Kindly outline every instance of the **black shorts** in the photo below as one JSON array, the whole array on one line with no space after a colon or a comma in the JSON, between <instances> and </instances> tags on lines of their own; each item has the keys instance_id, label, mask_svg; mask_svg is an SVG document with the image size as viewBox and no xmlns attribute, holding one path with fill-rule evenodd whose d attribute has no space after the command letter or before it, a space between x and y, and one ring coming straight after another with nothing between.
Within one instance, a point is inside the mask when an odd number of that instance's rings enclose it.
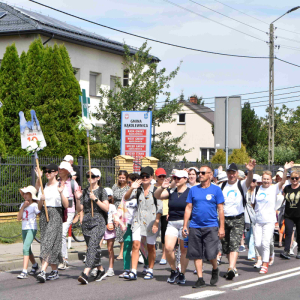
<instances>
[{"instance_id":1,"label":"black shorts","mask_svg":"<svg viewBox=\"0 0 300 300\"><path fill-rule=\"evenodd\" d=\"M216 258L218 253L218 246L219 242L218 231L218 227L204 227L202 228L189 228L189 237L187 254L187 258L193 260L200 259L204 259L211 260Z\"/></svg>"}]
</instances>

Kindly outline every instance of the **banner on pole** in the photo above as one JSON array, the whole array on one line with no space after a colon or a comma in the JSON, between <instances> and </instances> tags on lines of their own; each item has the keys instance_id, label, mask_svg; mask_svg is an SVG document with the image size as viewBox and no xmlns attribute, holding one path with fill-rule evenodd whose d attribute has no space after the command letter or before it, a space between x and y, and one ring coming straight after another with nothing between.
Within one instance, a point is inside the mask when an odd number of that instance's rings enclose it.
<instances>
[{"instance_id":1,"label":"banner on pole","mask_svg":"<svg viewBox=\"0 0 300 300\"><path fill-rule=\"evenodd\" d=\"M152 124L152 112L144 111L122 111L121 118L121 155L128 155L134 157L138 164L140 159L147 156L151 156L151 146Z\"/></svg>"}]
</instances>

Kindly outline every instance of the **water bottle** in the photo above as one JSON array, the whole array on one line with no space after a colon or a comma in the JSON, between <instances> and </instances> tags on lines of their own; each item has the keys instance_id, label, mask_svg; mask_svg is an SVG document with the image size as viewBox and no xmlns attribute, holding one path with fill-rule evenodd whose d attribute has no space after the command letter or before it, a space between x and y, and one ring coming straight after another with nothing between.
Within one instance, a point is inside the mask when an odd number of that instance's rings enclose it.
<instances>
[{"instance_id":1,"label":"water bottle","mask_svg":"<svg viewBox=\"0 0 300 300\"><path fill-rule=\"evenodd\" d=\"M188 234L184 239L184 248L188 248L188 242L189 238L188 240ZM186 229L185 231L184 231L186 235L187 233Z\"/></svg>"}]
</instances>

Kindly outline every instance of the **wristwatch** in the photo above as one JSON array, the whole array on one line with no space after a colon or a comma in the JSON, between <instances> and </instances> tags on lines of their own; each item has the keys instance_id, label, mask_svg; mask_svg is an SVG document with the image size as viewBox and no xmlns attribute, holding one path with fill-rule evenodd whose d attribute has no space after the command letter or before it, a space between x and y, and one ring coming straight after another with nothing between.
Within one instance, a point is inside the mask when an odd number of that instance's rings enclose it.
<instances>
[{"instance_id":1,"label":"wristwatch","mask_svg":"<svg viewBox=\"0 0 300 300\"><path fill-rule=\"evenodd\" d=\"M96 202L94 203L96 203L100 200L96 198L94 201Z\"/></svg>"}]
</instances>

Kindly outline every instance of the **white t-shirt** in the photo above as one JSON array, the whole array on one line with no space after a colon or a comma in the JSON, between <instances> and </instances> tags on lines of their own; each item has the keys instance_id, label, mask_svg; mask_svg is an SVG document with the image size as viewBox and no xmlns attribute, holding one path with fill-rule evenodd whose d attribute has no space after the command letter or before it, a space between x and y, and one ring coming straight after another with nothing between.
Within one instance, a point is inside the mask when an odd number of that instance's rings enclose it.
<instances>
[{"instance_id":1,"label":"white t-shirt","mask_svg":"<svg viewBox=\"0 0 300 300\"><path fill-rule=\"evenodd\" d=\"M22 230L34 229L37 230L37 228L36 215L40 213L40 212L38 209L38 204L34 202L32 204L25 208L24 208L23 212L22 221ZM20 209L23 207L24 203L25 202L23 202L20 207Z\"/></svg>"},{"instance_id":2,"label":"white t-shirt","mask_svg":"<svg viewBox=\"0 0 300 300\"><path fill-rule=\"evenodd\" d=\"M227 216L236 216L241 214L244 213L243 198L240 191L238 187L238 180L236 183L231 185L227 182L223 190L223 195L225 200L224 205L224 215ZM247 192L246 180L242 180L244 181L241 181L241 185L245 195Z\"/></svg>"},{"instance_id":3,"label":"white t-shirt","mask_svg":"<svg viewBox=\"0 0 300 300\"><path fill-rule=\"evenodd\" d=\"M108 223L113 223L113 217L116 212L117 212L116 208L114 204L109 204L108 216L108 220L107 223L110 224Z\"/></svg>"},{"instance_id":4,"label":"white t-shirt","mask_svg":"<svg viewBox=\"0 0 300 300\"><path fill-rule=\"evenodd\" d=\"M127 219L127 224L132 224L132 222L135 212L136 214L137 208L137 200L134 198L129 201L126 201L127 217L126 215Z\"/></svg>"},{"instance_id":5,"label":"white t-shirt","mask_svg":"<svg viewBox=\"0 0 300 300\"><path fill-rule=\"evenodd\" d=\"M49 186L48 187L47 183L44 189L45 201L47 207L62 207L62 203L61 196L58 190L58 182L57 184ZM42 194L41 189L40 187L38 195L38 199L40 199Z\"/></svg>"},{"instance_id":6,"label":"white t-shirt","mask_svg":"<svg viewBox=\"0 0 300 300\"><path fill-rule=\"evenodd\" d=\"M253 197L251 201L255 205L254 209L256 214L256 222L259 223L276 223L276 214L277 200L277 196L280 191L279 189L279 185L278 183L276 184L271 186L267 188L260 187L255 198L255 193L253 193Z\"/></svg>"}]
</instances>

